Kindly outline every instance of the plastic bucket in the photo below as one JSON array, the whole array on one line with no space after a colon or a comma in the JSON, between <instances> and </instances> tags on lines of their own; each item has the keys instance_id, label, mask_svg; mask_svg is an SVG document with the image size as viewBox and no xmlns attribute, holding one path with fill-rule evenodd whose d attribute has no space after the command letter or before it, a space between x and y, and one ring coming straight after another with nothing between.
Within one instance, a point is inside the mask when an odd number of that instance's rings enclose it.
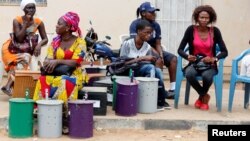
<instances>
[{"instance_id":1,"label":"plastic bucket","mask_svg":"<svg viewBox=\"0 0 250 141\"><path fill-rule=\"evenodd\" d=\"M139 90L138 95L138 112L141 113L153 113L157 112L157 106L158 88L158 83L159 79L155 78L147 77L136 77L135 79L139 81L139 87L138 85Z\"/></svg>"},{"instance_id":2,"label":"plastic bucket","mask_svg":"<svg viewBox=\"0 0 250 141\"><path fill-rule=\"evenodd\" d=\"M69 136L73 138L88 138L93 136L93 101L87 100L78 100L74 101L70 101L68 102L69 112Z\"/></svg>"},{"instance_id":3,"label":"plastic bucket","mask_svg":"<svg viewBox=\"0 0 250 141\"><path fill-rule=\"evenodd\" d=\"M129 77L127 76L119 76L113 75L115 76L111 76L113 77L111 78L113 83L111 84L113 84L112 89L113 90L112 93L113 94L112 97L112 110L115 110L116 105L116 101L117 87L117 82L115 81L122 79L129 79Z\"/></svg>"},{"instance_id":4,"label":"plastic bucket","mask_svg":"<svg viewBox=\"0 0 250 141\"><path fill-rule=\"evenodd\" d=\"M9 101L9 135L10 137L19 138L32 137L33 135L33 117L34 101L30 99L20 98L11 98Z\"/></svg>"},{"instance_id":5,"label":"plastic bucket","mask_svg":"<svg viewBox=\"0 0 250 141\"><path fill-rule=\"evenodd\" d=\"M38 137L45 138L57 138L61 136L62 134L62 107L63 101L59 100L39 100L37 101L38 107Z\"/></svg>"},{"instance_id":6,"label":"plastic bucket","mask_svg":"<svg viewBox=\"0 0 250 141\"><path fill-rule=\"evenodd\" d=\"M122 116L133 116L137 114L137 103L138 87L138 83L135 79L133 82L130 82L130 79L118 79L117 81L116 79L117 87L116 101L115 112L116 114Z\"/></svg>"}]
</instances>

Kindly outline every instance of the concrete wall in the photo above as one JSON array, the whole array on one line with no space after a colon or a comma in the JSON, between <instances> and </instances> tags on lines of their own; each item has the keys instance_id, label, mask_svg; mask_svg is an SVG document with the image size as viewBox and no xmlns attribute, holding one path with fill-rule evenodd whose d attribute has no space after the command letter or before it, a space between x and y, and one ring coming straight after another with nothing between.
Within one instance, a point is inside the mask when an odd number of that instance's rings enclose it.
<instances>
[{"instance_id":1,"label":"concrete wall","mask_svg":"<svg viewBox=\"0 0 250 141\"><path fill-rule=\"evenodd\" d=\"M203 3L212 5L216 11L218 20L217 21L216 26L220 28L223 37L229 51L229 55L225 62L225 65L230 65L231 67L231 62L233 58L240 54L245 49L249 48L249 44L248 43L250 39L250 15L249 17L250 11L250 1L248 0L204 0Z\"/></svg>"},{"instance_id":2,"label":"concrete wall","mask_svg":"<svg viewBox=\"0 0 250 141\"><path fill-rule=\"evenodd\" d=\"M113 48L120 48L119 34L129 33L128 29L131 22L133 20L136 18L136 8L145 0L48 0L48 4L47 7L37 7L37 16L42 18L44 22L46 27L47 33L54 33L56 24L59 17L68 11L74 11L79 13L81 19L80 26L85 36L86 30L90 27L89 20L91 20L93 24L93 28L99 33L99 38L102 39L106 35L110 35L112 38L110 42ZM249 17L250 1L248 0L203 0L203 3L212 5L215 9L218 15L218 20L216 24L221 30L224 39L228 48L229 52L229 56L224 65L231 65L231 59L240 53L240 52L249 47L248 42L250 38L250 15ZM12 31L12 22L13 18L17 15L22 15L23 13L18 6L0 6L0 45L8 38L8 33ZM151 0L152 2L155 0Z\"/></svg>"},{"instance_id":3,"label":"concrete wall","mask_svg":"<svg viewBox=\"0 0 250 141\"><path fill-rule=\"evenodd\" d=\"M129 26L132 20L136 19L136 10L139 5L144 1L142 0L82 0L47 0L48 4L47 7L37 7L37 13L36 11L37 16L42 18L45 24L46 30L49 34L55 32L55 28L58 18L68 11L73 11L77 12L80 16L80 26L82 30L84 36L90 27L89 20L91 20L93 24L93 28L98 32L100 39L104 39L105 35L110 35L111 37L110 43L112 44L112 48L120 48L119 34L129 33ZM18 15L23 15L23 11L21 10L19 6L0 6L0 41L1 46L8 37L8 33L12 31L12 22L14 17Z\"/></svg>"}]
</instances>

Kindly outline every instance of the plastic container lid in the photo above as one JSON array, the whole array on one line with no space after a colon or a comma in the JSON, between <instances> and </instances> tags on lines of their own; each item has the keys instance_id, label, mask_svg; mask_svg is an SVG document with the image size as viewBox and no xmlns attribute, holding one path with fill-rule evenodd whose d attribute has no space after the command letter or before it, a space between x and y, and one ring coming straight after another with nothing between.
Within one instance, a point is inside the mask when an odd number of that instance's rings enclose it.
<instances>
[{"instance_id":1,"label":"plastic container lid","mask_svg":"<svg viewBox=\"0 0 250 141\"><path fill-rule=\"evenodd\" d=\"M127 76L123 76L116 75L112 76L112 78L119 79L125 79L123 78L127 79L130 77Z\"/></svg>"},{"instance_id":2,"label":"plastic container lid","mask_svg":"<svg viewBox=\"0 0 250 141\"><path fill-rule=\"evenodd\" d=\"M63 101L61 100L40 100L36 101L37 104L50 105L58 105L63 104Z\"/></svg>"},{"instance_id":3,"label":"plastic container lid","mask_svg":"<svg viewBox=\"0 0 250 141\"><path fill-rule=\"evenodd\" d=\"M82 91L87 92L105 92L106 94L107 90L107 87L84 87L83 86Z\"/></svg>"},{"instance_id":4,"label":"plastic container lid","mask_svg":"<svg viewBox=\"0 0 250 141\"><path fill-rule=\"evenodd\" d=\"M159 81L159 79L151 77L135 77L136 80L141 81L145 81L149 82L154 81Z\"/></svg>"},{"instance_id":5,"label":"plastic container lid","mask_svg":"<svg viewBox=\"0 0 250 141\"><path fill-rule=\"evenodd\" d=\"M73 104L92 104L95 102L92 100L70 100L72 101L68 101L68 103Z\"/></svg>"},{"instance_id":6,"label":"plastic container lid","mask_svg":"<svg viewBox=\"0 0 250 141\"><path fill-rule=\"evenodd\" d=\"M131 85L129 86L134 85L138 85L139 82L138 81L134 79L134 80L135 81L131 82L130 78L126 78L128 79L118 79L116 82L122 85Z\"/></svg>"},{"instance_id":7,"label":"plastic container lid","mask_svg":"<svg viewBox=\"0 0 250 141\"><path fill-rule=\"evenodd\" d=\"M12 98L8 100L11 102L17 102L22 103L31 102L35 102L35 101L31 99L21 98Z\"/></svg>"}]
</instances>

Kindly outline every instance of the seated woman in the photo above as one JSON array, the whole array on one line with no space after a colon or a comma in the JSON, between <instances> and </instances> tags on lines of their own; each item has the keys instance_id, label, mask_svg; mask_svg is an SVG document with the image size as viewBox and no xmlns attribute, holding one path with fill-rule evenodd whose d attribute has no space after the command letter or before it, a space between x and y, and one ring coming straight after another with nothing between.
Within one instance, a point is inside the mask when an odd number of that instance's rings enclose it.
<instances>
[{"instance_id":1,"label":"seated woman","mask_svg":"<svg viewBox=\"0 0 250 141\"><path fill-rule=\"evenodd\" d=\"M22 43L26 40L28 36L31 37L36 34L37 29L39 32L42 40L38 43L36 42L33 44L28 48L23 49L13 48L10 47L12 40L10 39L5 42L2 47L2 58L4 65L5 70L8 74L8 80L7 82L1 89L4 93L10 96L12 95L12 87L14 83L14 73L16 69L21 70L26 70L29 68L31 56L33 55L35 56L39 56L41 52L41 48L42 46L47 44L48 40L44 24L39 18L34 17L36 10L36 4L35 0L22 0L21 3L21 8L24 12L24 16L17 16L13 21L13 31L16 42L21 43Z\"/></svg>"},{"instance_id":2,"label":"seated woman","mask_svg":"<svg viewBox=\"0 0 250 141\"><path fill-rule=\"evenodd\" d=\"M82 71L81 66L86 49L86 45L85 41L81 37L81 31L79 27L79 22L80 20L78 14L71 12L69 12L64 15L60 17L56 26L56 32L58 36L54 38L51 44L48 48L47 56L43 64L44 74L39 79L36 86L33 99L35 100L44 99L47 91L49 98L63 100L66 107L66 102L70 99L77 99L78 95L78 91L83 87L82 85L85 80L85 76ZM72 73L68 72L68 75L58 75L53 72L56 68L62 65L75 68ZM73 32L76 32L78 36L74 35Z\"/></svg>"},{"instance_id":3,"label":"seated woman","mask_svg":"<svg viewBox=\"0 0 250 141\"><path fill-rule=\"evenodd\" d=\"M140 68L134 70L134 75L136 76L151 77L155 77L159 79L159 85L160 87L158 91L158 108L171 108L167 102L165 102L165 99L166 93L163 80L163 76L160 68L155 67L154 64L155 63L157 59L156 57L152 55L152 51L151 47L147 42L150 38L151 33L152 35L152 28L149 22L145 20L142 20L137 24L136 29L137 35L133 38L124 41L121 47L120 56L126 56L130 58L136 58L132 60L127 62L127 63L136 62L145 62L140 67Z\"/></svg>"},{"instance_id":4,"label":"seated woman","mask_svg":"<svg viewBox=\"0 0 250 141\"><path fill-rule=\"evenodd\" d=\"M193 13L193 19L195 23L194 25L190 25L186 30L183 38L179 46L178 50L178 54L184 58L189 61L188 67L187 65L184 70L187 80L196 91L199 96L194 105L196 109L197 108L203 110L209 110L209 106L208 103L210 99L210 95L208 93L209 89L212 84L214 75L218 72L217 65L218 60L227 57L228 53L227 49L222 37L220 30L216 27L213 26L213 23L216 22L217 17L215 11L211 6L207 5L203 5L196 8ZM200 62L212 66L204 70L200 70L195 67L197 60L201 59L196 58L203 53L203 57ZM201 76L203 81L201 85L195 76ZM216 55L216 43L220 48L220 53ZM184 50L187 44L189 45L189 55Z\"/></svg>"}]
</instances>

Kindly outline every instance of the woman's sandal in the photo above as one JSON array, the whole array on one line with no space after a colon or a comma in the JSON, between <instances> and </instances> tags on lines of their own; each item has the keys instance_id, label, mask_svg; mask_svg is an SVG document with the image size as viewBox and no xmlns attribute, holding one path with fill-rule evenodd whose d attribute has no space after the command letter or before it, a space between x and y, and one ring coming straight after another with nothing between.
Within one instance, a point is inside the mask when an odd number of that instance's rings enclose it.
<instances>
[{"instance_id":1,"label":"woman's sandal","mask_svg":"<svg viewBox=\"0 0 250 141\"><path fill-rule=\"evenodd\" d=\"M2 87L1 90L7 95L11 97L12 96L12 92L11 89L6 89L6 87Z\"/></svg>"}]
</instances>

